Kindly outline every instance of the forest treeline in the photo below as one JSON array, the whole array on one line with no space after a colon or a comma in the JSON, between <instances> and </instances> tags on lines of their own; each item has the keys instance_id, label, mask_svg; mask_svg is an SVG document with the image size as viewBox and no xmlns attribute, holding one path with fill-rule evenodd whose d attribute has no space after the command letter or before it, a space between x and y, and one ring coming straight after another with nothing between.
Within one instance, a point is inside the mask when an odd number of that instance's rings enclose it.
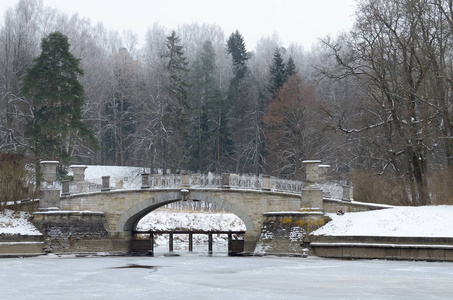
<instances>
[{"instance_id":1,"label":"forest treeline","mask_svg":"<svg viewBox=\"0 0 453 300\"><path fill-rule=\"evenodd\" d=\"M36 153L40 140L25 126L37 118L36 100L23 85L34 80L28 75L43 51L41 43L56 31L67 37L72 55L78 59L80 71L78 80L83 88L83 94L70 100L76 103L82 98L81 119L94 135L97 145L82 134L83 126L64 134L64 149L71 163L140 166L168 171L263 173L296 180L303 179L303 160L320 159L331 166L330 177L354 184L357 200L416 205L452 203L453 123L453 7L452 0L358 1L355 24L351 30L334 38L325 37L310 52L295 44L284 47L276 36L261 38L253 50L248 49L239 30L228 34L215 24L183 24L172 30L155 23L151 25L141 46L133 32L114 32L77 15L69 16L43 5L41 0L21 0L6 12L0 24L0 153L17 153L31 161L55 159L62 160L54 151Z\"/></svg>"}]
</instances>

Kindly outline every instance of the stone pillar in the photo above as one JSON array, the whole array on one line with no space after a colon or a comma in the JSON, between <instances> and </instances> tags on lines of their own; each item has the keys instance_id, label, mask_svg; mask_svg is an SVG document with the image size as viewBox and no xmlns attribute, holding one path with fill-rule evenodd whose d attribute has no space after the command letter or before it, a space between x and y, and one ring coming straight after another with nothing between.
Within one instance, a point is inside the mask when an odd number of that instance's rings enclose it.
<instances>
[{"instance_id":1,"label":"stone pillar","mask_svg":"<svg viewBox=\"0 0 453 300\"><path fill-rule=\"evenodd\" d=\"M59 163L58 161L41 161L42 171L42 179L48 184L53 184L56 180L56 169Z\"/></svg>"},{"instance_id":2,"label":"stone pillar","mask_svg":"<svg viewBox=\"0 0 453 300\"><path fill-rule=\"evenodd\" d=\"M71 165L70 168L72 169L73 173L73 181L76 182L81 182L85 181L85 171L87 167L86 165Z\"/></svg>"},{"instance_id":3,"label":"stone pillar","mask_svg":"<svg viewBox=\"0 0 453 300\"><path fill-rule=\"evenodd\" d=\"M327 174L328 170L330 167L330 165L320 165L318 166L319 174L319 183L321 184L325 184L327 181Z\"/></svg>"},{"instance_id":4,"label":"stone pillar","mask_svg":"<svg viewBox=\"0 0 453 300\"><path fill-rule=\"evenodd\" d=\"M306 166L306 182L302 191L302 199L301 208L308 208L311 210L319 211L323 211L323 192L321 188L318 184L320 180L319 175L319 164L322 162L319 160L308 160L303 162Z\"/></svg>"},{"instance_id":5,"label":"stone pillar","mask_svg":"<svg viewBox=\"0 0 453 300\"><path fill-rule=\"evenodd\" d=\"M59 209L60 203L60 190L58 189L50 188L48 189L41 189L40 192L39 210L46 210Z\"/></svg>"},{"instance_id":6,"label":"stone pillar","mask_svg":"<svg viewBox=\"0 0 453 300\"><path fill-rule=\"evenodd\" d=\"M323 192L321 188L319 186L315 185L311 185L307 187L305 187L302 191L302 203L301 208L304 209L308 209L316 211L323 211Z\"/></svg>"},{"instance_id":7,"label":"stone pillar","mask_svg":"<svg viewBox=\"0 0 453 300\"><path fill-rule=\"evenodd\" d=\"M222 173L222 178L221 187L224 188L229 189L230 187L230 174L228 173Z\"/></svg>"},{"instance_id":8,"label":"stone pillar","mask_svg":"<svg viewBox=\"0 0 453 300\"><path fill-rule=\"evenodd\" d=\"M40 194L39 209L42 210L47 210L57 208L59 208L60 196L60 190L53 187L53 185L56 180L56 169L59 163L58 161L41 161L42 171L42 178L45 182L41 184Z\"/></svg>"},{"instance_id":9,"label":"stone pillar","mask_svg":"<svg viewBox=\"0 0 453 300\"><path fill-rule=\"evenodd\" d=\"M266 191L270 191L271 189L271 179L269 175L262 175L262 190Z\"/></svg>"},{"instance_id":10,"label":"stone pillar","mask_svg":"<svg viewBox=\"0 0 453 300\"><path fill-rule=\"evenodd\" d=\"M101 191L110 191L110 176L102 176L102 186Z\"/></svg>"},{"instance_id":11,"label":"stone pillar","mask_svg":"<svg viewBox=\"0 0 453 300\"><path fill-rule=\"evenodd\" d=\"M62 183L62 196L66 196L70 194L69 191L69 180L63 180Z\"/></svg>"},{"instance_id":12,"label":"stone pillar","mask_svg":"<svg viewBox=\"0 0 453 300\"><path fill-rule=\"evenodd\" d=\"M353 199L353 187L349 185L343 185L343 191L342 200L345 201L352 201Z\"/></svg>"},{"instance_id":13,"label":"stone pillar","mask_svg":"<svg viewBox=\"0 0 453 300\"><path fill-rule=\"evenodd\" d=\"M189 184L190 180L190 176L188 172L184 171L182 171L181 174L181 187L185 187L186 188L190 186Z\"/></svg>"},{"instance_id":14,"label":"stone pillar","mask_svg":"<svg viewBox=\"0 0 453 300\"><path fill-rule=\"evenodd\" d=\"M319 160L308 160L301 162L306 165L306 177L307 185L309 185L314 184L319 182L319 164L322 162Z\"/></svg>"},{"instance_id":15,"label":"stone pillar","mask_svg":"<svg viewBox=\"0 0 453 300\"><path fill-rule=\"evenodd\" d=\"M143 173L141 174L142 182L141 189L146 189L150 188L149 181L149 173Z\"/></svg>"}]
</instances>

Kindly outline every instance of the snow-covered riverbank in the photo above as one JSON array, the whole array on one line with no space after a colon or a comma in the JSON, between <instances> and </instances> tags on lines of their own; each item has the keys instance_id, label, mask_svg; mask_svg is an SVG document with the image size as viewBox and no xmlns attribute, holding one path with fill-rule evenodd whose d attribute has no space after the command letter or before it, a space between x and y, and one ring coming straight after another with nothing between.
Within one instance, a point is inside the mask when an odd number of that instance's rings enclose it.
<instances>
[{"instance_id":1,"label":"snow-covered riverbank","mask_svg":"<svg viewBox=\"0 0 453 300\"><path fill-rule=\"evenodd\" d=\"M453 206L442 206L404 207L396 207L388 209L365 212L347 213L343 215L328 214L333 220L316 231L315 235L343 235L388 236L453 237ZM218 212L214 213L161 208L144 217L138 224L138 230L194 229L199 230L227 230L240 231L245 230L245 225L238 217L233 214L225 212ZM35 235L39 233L29 220L30 215L23 212L15 213L10 210L0 211L0 234L12 234Z\"/></svg>"},{"instance_id":2,"label":"snow-covered riverbank","mask_svg":"<svg viewBox=\"0 0 453 300\"><path fill-rule=\"evenodd\" d=\"M388 236L411 237L453 237L453 206L444 206L400 207L396 207L387 209L355 213L345 213L344 215L328 214L333 220L313 233L315 235L372 236Z\"/></svg>"}]
</instances>

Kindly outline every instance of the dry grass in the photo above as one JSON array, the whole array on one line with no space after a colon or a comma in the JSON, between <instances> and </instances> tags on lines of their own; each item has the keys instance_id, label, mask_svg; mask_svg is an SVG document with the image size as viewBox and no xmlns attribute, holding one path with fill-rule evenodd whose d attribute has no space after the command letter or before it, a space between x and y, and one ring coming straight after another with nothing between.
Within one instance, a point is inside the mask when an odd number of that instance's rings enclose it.
<instances>
[{"instance_id":1,"label":"dry grass","mask_svg":"<svg viewBox=\"0 0 453 300\"><path fill-rule=\"evenodd\" d=\"M448 169L432 171L429 176L428 182L430 193L430 197L433 205L453 205L453 168Z\"/></svg>"},{"instance_id":2,"label":"dry grass","mask_svg":"<svg viewBox=\"0 0 453 300\"><path fill-rule=\"evenodd\" d=\"M410 200L406 197L404 192L406 187L405 182L391 174L377 175L371 171L360 169L353 170L352 179L354 190L354 200L363 202L396 205L410 205Z\"/></svg>"},{"instance_id":3,"label":"dry grass","mask_svg":"<svg viewBox=\"0 0 453 300\"><path fill-rule=\"evenodd\" d=\"M352 178L354 187L354 199L357 201L395 205L412 205L411 200L406 197L404 191L408 188L409 184L402 179L396 178L393 174L375 175L372 171L366 170L354 170ZM432 171L428 175L428 185L430 201L432 205L453 205L453 168L448 169Z\"/></svg>"}]
</instances>

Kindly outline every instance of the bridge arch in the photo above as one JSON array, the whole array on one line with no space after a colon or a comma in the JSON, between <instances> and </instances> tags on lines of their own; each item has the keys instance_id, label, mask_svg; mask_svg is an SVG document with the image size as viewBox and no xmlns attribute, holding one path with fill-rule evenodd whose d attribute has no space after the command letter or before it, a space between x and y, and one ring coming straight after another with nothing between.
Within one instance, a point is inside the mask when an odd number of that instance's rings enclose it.
<instances>
[{"instance_id":1,"label":"bridge arch","mask_svg":"<svg viewBox=\"0 0 453 300\"><path fill-rule=\"evenodd\" d=\"M131 232L139 221L141 219L149 213L163 206L173 202L182 201L181 192L169 191L169 192L161 194L157 196L146 199L127 209L120 217L116 225L116 232ZM255 234L256 229L250 216L239 207L229 202L205 192L191 191L190 193L189 200L194 200L203 201L215 204L218 207L226 210L234 214L242 220L246 227L246 235Z\"/></svg>"}]
</instances>

